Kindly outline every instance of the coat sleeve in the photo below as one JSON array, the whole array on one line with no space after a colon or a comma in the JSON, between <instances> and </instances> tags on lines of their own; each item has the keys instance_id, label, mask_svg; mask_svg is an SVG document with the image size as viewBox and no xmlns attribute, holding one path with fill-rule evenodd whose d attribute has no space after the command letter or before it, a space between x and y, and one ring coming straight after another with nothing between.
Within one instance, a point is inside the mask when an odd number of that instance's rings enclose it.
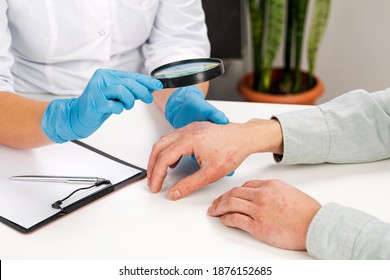
<instances>
[{"instance_id":1,"label":"coat sleeve","mask_svg":"<svg viewBox=\"0 0 390 280\"><path fill-rule=\"evenodd\" d=\"M207 35L207 29L205 21L205 15L202 8L202 4L200 0L161 0L159 4L158 11L149 38L142 48L146 59L145 64L146 71L149 73L155 68L164 64L180 60L204 57L209 57L210 53L210 44Z\"/></svg>"},{"instance_id":2,"label":"coat sleeve","mask_svg":"<svg viewBox=\"0 0 390 280\"><path fill-rule=\"evenodd\" d=\"M11 73L11 68L13 64L14 59L10 51L11 41L11 35L8 26L7 11L8 7L7 5L7 1L0 1L0 91L7 91L14 92L13 85L13 77Z\"/></svg>"},{"instance_id":3,"label":"coat sleeve","mask_svg":"<svg viewBox=\"0 0 390 280\"><path fill-rule=\"evenodd\" d=\"M375 161L390 158L390 88L385 90L372 93L361 90L355 90L316 107L282 114L274 116L280 122L283 133L284 151L283 156L274 155L275 160L287 164L305 163L310 164L327 162L334 163L354 163Z\"/></svg>"}]
</instances>

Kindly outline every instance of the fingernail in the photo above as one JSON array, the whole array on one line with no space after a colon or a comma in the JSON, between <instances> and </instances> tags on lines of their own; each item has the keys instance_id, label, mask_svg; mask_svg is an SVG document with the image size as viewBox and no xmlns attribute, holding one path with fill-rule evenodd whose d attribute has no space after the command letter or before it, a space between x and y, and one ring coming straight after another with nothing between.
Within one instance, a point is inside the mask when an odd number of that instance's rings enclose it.
<instances>
[{"instance_id":1,"label":"fingernail","mask_svg":"<svg viewBox=\"0 0 390 280\"><path fill-rule=\"evenodd\" d=\"M224 115L223 116L221 119L221 120L223 123L224 124L228 124L230 122L228 118Z\"/></svg>"},{"instance_id":2,"label":"fingernail","mask_svg":"<svg viewBox=\"0 0 390 280\"><path fill-rule=\"evenodd\" d=\"M150 180L148 185L149 185L150 190L153 194L154 192L154 186L152 180Z\"/></svg>"},{"instance_id":3,"label":"fingernail","mask_svg":"<svg viewBox=\"0 0 390 280\"><path fill-rule=\"evenodd\" d=\"M163 84L159 81L156 81L155 84L155 88L158 89L162 89L163 88Z\"/></svg>"},{"instance_id":4,"label":"fingernail","mask_svg":"<svg viewBox=\"0 0 390 280\"><path fill-rule=\"evenodd\" d=\"M177 200L181 198L182 197L181 193L177 190L173 190L175 191L171 191L169 194L170 199L175 200Z\"/></svg>"},{"instance_id":5,"label":"fingernail","mask_svg":"<svg viewBox=\"0 0 390 280\"><path fill-rule=\"evenodd\" d=\"M149 104L153 102L153 96L152 95L148 95L146 99L145 98L145 103Z\"/></svg>"},{"instance_id":6,"label":"fingernail","mask_svg":"<svg viewBox=\"0 0 390 280\"><path fill-rule=\"evenodd\" d=\"M227 124L229 123L229 119L226 116L226 115L219 111L218 110L215 116L214 115L215 120L214 122L218 124Z\"/></svg>"}]
</instances>

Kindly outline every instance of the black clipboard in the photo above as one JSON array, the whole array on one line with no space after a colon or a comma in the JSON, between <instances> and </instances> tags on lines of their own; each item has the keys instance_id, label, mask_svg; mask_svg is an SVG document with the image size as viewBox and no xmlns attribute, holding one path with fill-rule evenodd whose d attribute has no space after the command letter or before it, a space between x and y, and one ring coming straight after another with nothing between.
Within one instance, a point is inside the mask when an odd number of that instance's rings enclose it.
<instances>
[{"instance_id":1,"label":"black clipboard","mask_svg":"<svg viewBox=\"0 0 390 280\"><path fill-rule=\"evenodd\" d=\"M104 186L98 189L92 193L85 196L63 207L56 213L42 220L31 226L26 227L15 222L0 215L0 222L1 222L22 233L27 234L32 232L59 219L76 210L81 208L86 205L94 201L125 186L142 179L146 176L146 170L142 168L129 163L115 157L82 142L76 140L71 142L75 143L74 144L84 148L93 153L101 156L112 161L131 168L137 170L136 174L133 175L118 182Z\"/></svg>"}]
</instances>

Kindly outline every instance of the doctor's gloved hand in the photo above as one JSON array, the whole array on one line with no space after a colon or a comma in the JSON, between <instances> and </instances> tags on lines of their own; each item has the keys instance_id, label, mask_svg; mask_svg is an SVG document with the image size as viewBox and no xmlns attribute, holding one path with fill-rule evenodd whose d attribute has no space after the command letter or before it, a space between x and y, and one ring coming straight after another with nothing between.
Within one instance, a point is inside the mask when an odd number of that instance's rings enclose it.
<instances>
[{"instance_id":1,"label":"doctor's gloved hand","mask_svg":"<svg viewBox=\"0 0 390 280\"><path fill-rule=\"evenodd\" d=\"M137 73L114 70L102 69L98 69L94 74L80 97L76 98L62 99L53 100L49 105L44 114L41 124L43 130L50 140L57 143L63 143L67 141L88 137L98 129L113 113L120 114L124 109L129 110L134 106L135 100L139 99L147 104L153 102L152 92L162 88L161 82L151 77Z\"/></svg>"},{"instance_id":2,"label":"doctor's gloved hand","mask_svg":"<svg viewBox=\"0 0 390 280\"><path fill-rule=\"evenodd\" d=\"M229 123L229 119L225 115L225 114L217 109L206 101L204 95L198 87L194 86L189 86L187 87L180 88L173 92L166 103L165 112L165 117L174 128L180 128L185 126L190 123L200 121L209 121L218 124L225 124Z\"/></svg>"}]
</instances>

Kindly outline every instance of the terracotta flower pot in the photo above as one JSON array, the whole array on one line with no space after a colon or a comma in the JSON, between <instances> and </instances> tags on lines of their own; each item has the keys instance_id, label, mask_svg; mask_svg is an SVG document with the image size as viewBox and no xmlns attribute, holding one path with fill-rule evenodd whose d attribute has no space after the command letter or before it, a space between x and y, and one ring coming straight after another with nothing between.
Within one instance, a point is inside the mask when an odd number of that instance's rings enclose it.
<instances>
[{"instance_id":1,"label":"terracotta flower pot","mask_svg":"<svg viewBox=\"0 0 390 280\"><path fill-rule=\"evenodd\" d=\"M324 86L321 80L315 77L315 86L308 90L300 93L281 95L255 91L253 88L253 73L249 73L241 78L238 84L238 89L244 99L248 101L268 103L296 104L310 105L314 105L316 100L322 95L324 90ZM279 76L282 75L283 70L279 69L273 69L273 79L278 79ZM307 73L302 73L303 78L307 78Z\"/></svg>"}]
</instances>

